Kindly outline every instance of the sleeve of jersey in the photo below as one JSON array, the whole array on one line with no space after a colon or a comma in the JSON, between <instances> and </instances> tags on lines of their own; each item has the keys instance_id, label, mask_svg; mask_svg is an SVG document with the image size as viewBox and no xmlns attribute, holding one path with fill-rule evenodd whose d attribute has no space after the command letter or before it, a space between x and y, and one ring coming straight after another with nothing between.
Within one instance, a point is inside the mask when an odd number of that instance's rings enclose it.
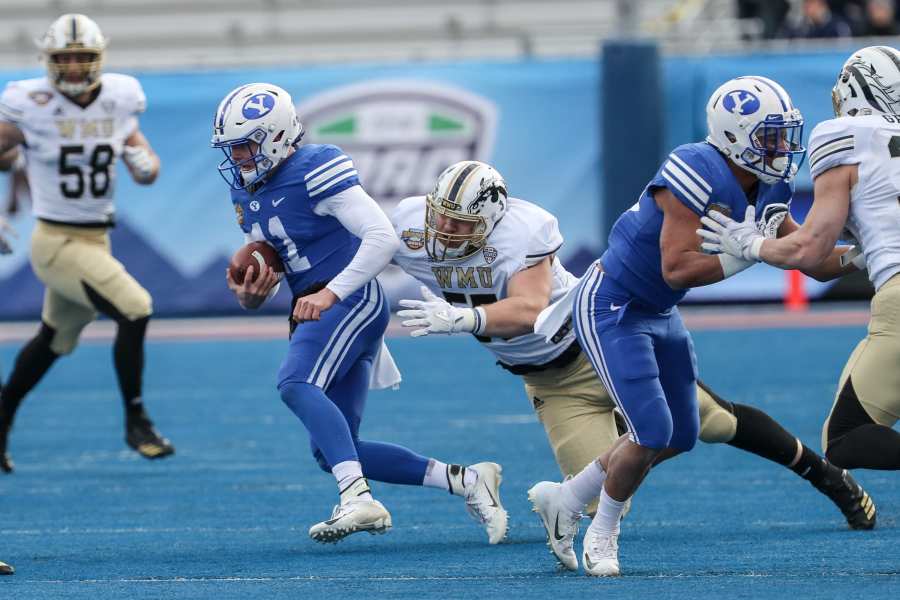
<instances>
[{"instance_id":1,"label":"sleeve of jersey","mask_svg":"<svg viewBox=\"0 0 900 600\"><path fill-rule=\"evenodd\" d=\"M822 173L834 167L847 164L857 164L861 161L856 157L856 141L854 133L846 123L841 120L830 120L817 125L810 136L808 157L811 176L814 179Z\"/></svg>"},{"instance_id":2,"label":"sleeve of jersey","mask_svg":"<svg viewBox=\"0 0 900 600\"><path fill-rule=\"evenodd\" d=\"M550 216L536 232L531 237L527 247L525 261L525 266L530 267L539 263L544 259L558 252L563 244L563 237L559 229L558 222L555 217Z\"/></svg>"},{"instance_id":3,"label":"sleeve of jersey","mask_svg":"<svg viewBox=\"0 0 900 600\"><path fill-rule=\"evenodd\" d=\"M313 159L314 163L304 177L304 181L308 197L313 205L342 191L360 184L358 173L350 157L334 146L327 146Z\"/></svg>"},{"instance_id":4,"label":"sleeve of jersey","mask_svg":"<svg viewBox=\"0 0 900 600\"><path fill-rule=\"evenodd\" d=\"M24 105L25 93L15 82L7 84L0 98L0 120L12 123L17 125L23 121L25 116Z\"/></svg>"},{"instance_id":5,"label":"sleeve of jersey","mask_svg":"<svg viewBox=\"0 0 900 600\"><path fill-rule=\"evenodd\" d=\"M704 215L712 192L712 187L710 183L713 179L711 171L705 162L686 153L681 153L677 150L670 153L656 177L650 184L655 187L664 187L670 190L677 199L700 216Z\"/></svg>"},{"instance_id":6,"label":"sleeve of jersey","mask_svg":"<svg viewBox=\"0 0 900 600\"><path fill-rule=\"evenodd\" d=\"M126 89L129 112L124 127L129 136L139 128L138 118L146 109L146 97L141 85L136 78L128 77L125 81L129 82Z\"/></svg>"}]
</instances>

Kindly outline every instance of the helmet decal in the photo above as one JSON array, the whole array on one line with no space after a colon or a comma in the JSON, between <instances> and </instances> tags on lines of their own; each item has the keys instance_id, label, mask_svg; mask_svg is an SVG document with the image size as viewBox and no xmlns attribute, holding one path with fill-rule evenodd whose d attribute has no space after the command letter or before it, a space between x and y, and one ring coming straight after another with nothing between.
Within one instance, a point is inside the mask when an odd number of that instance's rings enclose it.
<instances>
[{"instance_id":1,"label":"helmet decal","mask_svg":"<svg viewBox=\"0 0 900 600\"><path fill-rule=\"evenodd\" d=\"M271 94L265 93L262 93L253 95L244 102L242 109L242 114L245 119L252 120L261 118L270 113L275 105L275 98Z\"/></svg>"},{"instance_id":2,"label":"helmet decal","mask_svg":"<svg viewBox=\"0 0 900 600\"><path fill-rule=\"evenodd\" d=\"M760 107L760 101L755 95L748 91L744 90L736 90L726 94L723 100L723 106L728 112L743 115L747 115L752 114L758 111Z\"/></svg>"}]
</instances>

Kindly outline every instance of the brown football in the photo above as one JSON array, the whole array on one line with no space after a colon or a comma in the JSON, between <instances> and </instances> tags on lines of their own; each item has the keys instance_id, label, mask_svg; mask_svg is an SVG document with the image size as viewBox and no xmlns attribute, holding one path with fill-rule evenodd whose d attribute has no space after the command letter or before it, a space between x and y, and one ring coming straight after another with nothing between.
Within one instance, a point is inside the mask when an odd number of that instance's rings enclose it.
<instances>
[{"instance_id":1,"label":"brown football","mask_svg":"<svg viewBox=\"0 0 900 600\"><path fill-rule=\"evenodd\" d=\"M247 267L252 265L255 279L261 270L263 265L267 265L278 273L284 273L284 266L275 249L265 242L256 241L247 244L237 250L232 257L229 268L232 279L239 285L243 284Z\"/></svg>"}]
</instances>

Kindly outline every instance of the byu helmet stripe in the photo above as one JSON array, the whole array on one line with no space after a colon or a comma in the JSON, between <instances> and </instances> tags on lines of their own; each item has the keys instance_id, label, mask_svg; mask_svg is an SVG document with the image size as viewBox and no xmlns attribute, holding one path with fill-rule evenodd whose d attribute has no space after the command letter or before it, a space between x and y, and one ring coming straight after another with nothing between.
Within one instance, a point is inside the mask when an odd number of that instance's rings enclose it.
<instances>
[{"instance_id":1,"label":"byu helmet stripe","mask_svg":"<svg viewBox=\"0 0 900 600\"><path fill-rule=\"evenodd\" d=\"M773 86L770 82L762 78L750 76L744 77L738 79L749 79L760 82L770 88L775 94L778 98L782 105L783 110L787 111L789 108L788 104L781 95L777 87Z\"/></svg>"},{"instance_id":2,"label":"byu helmet stripe","mask_svg":"<svg viewBox=\"0 0 900 600\"><path fill-rule=\"evenodd\" d=\"M240 87L233 91L231 95L223 102L218 121L218 127L220 130L224 128L224 123L225 115L230 104L234 97L241 91L249 86L249 84Z\"/></svg>"}]
</instances>

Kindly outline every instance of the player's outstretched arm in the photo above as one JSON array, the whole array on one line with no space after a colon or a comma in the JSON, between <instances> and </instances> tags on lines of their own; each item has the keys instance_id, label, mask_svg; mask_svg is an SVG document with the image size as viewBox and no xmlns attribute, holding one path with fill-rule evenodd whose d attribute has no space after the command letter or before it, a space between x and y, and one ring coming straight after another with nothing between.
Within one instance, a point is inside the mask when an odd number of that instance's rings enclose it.
<instances>
[{"instance_id":1,"label":"player's outstretched arm","mask_svg":"<svg viewBox=\"0 0 900 600\"><path fill-rule=\"evenodd\" d=\"M854 263L841 258L850 250L849 246L841 245L833 248L830 255L821 263L815 267L810 269L802 269L803 273L820 281L829 281L859 270ZM779 237L785 237L791 234L800 228L800 225L795 222L792 218L788 217L779 230Z\"/></svg>"},{"instance_id":2,"label":"player's outstretched arm","mask_svg":"<svg viewBox=\"0 0 900 600\"><path fill-rule=\"evenodd\" d=\"M473 308L452 306L447 300L434 295L425 285L421 287L422 299L403 299L398 302L405 310L398 311L404 327L416 328L411 333L412 338L432 334L444 334L467 333L495 337L513 337L533 332L534 324L541 311L548 306L552 284L551 257L546 257L540 262L514 275L509 281L507 287L508 297L493 303L483 304Z\"/></svg>"},{"instance_id":3,"label":"player's outstretched arm","mask_svg":"<svg viewBox=\"0 0 900 600\"><path fill-rule=\"evenodd\" d=\"M8 171L13 165L18 155L17 146L25 141L24 136L19 128L15 125L11 123L0 121L0 171Z\"/></svg>"},{"instance_id":4,"label":"player's outstretched arm","mask_svg":"<svg viewBox=\"0 0 900 600\"><path fill-rule=\"evenodd\" d=\"M726 275L723 264L718 257L705 254L700 251L700 238L696 231L701 226L700 217L680 201L667 188L659 188L654 193L654 199L664 214L664 218L660 238L660 244L662 260L662 275L667 284L674 289L685 289L714 283L723 280Z\"/></svg>"},{"instance_id":5,"label":"player's outstretched arm","mask_svg":"<svg viewBox=\"0 0 900 600\"><path fill-rule=\"evenodd\" d=\"M122 157L134 181L140 184L147 185L153 183L157 178L160 167L160 159L152 149L148 141L138 128L125 140Z\"/></svg>"}]
</instances>

